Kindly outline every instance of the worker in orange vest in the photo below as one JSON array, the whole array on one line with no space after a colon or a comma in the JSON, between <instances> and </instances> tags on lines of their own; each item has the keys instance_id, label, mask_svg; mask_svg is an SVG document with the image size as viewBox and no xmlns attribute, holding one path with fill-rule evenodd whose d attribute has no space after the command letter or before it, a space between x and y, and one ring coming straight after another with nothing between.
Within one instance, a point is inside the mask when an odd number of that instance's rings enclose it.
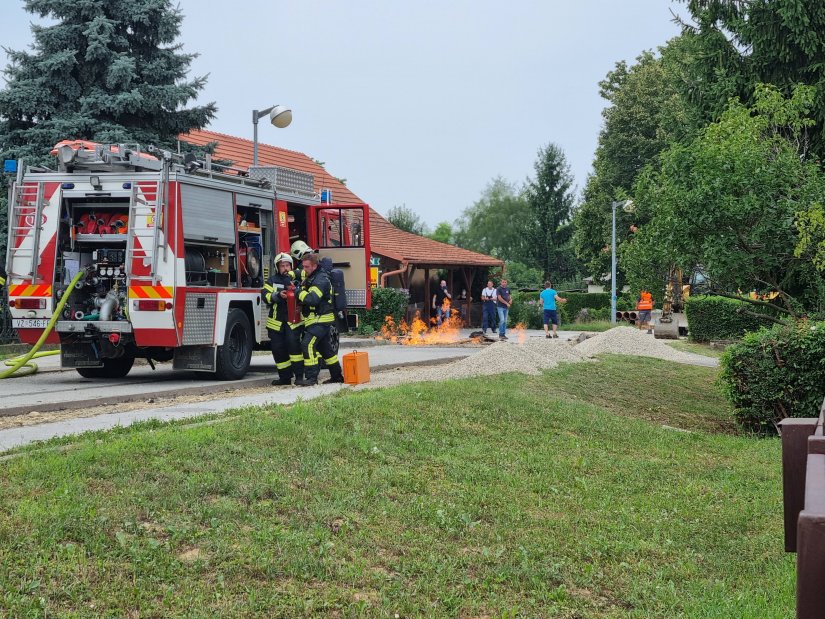
<instances>
[{"instance_id":1,"label":"worker in orange vest","mask_svg":"<svg viewBox=\"0 0 825 619\"><path fill-rule=\"evenodd\" d=\"M639 313L638 321L639 329L641 329L646 326L649 333L651 329L651 316L654 305L652 294L648 291L642 290L636 308Z\"/></svg>"}]
</instances>

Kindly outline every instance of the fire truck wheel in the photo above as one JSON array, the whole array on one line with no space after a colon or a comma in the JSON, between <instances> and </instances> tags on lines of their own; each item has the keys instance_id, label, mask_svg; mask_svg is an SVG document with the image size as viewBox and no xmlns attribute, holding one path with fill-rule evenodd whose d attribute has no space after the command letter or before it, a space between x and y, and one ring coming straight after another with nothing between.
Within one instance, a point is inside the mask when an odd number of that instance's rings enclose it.
<instances>
[{"instance_id":1,"label":"fire truck wheel","mask_svg":"<svg viewBox=\"0 0 825 619\"><path fill-rule=\"evenodd\" d=\"M130 371L134 363L135 358L129 355L125 355L114 359L103 359L103 367L83 368L76 368L76 370L83 378L121 378L126 376Z\"/></svg>"},{"instance_id":2,"label":"fire truck wheel","mask_svg":"<svg viewBox=\"0 0 825 619\"><path fill-rule=\"evenodd\" d=\"M227 319L225 341L224 345L218 347L215 377L220 380L237 380L244 377L250 365L252 352L252 342L251 338L252 328L245 312L235 307L229 313Z\"/></svg>"}]
</instances>

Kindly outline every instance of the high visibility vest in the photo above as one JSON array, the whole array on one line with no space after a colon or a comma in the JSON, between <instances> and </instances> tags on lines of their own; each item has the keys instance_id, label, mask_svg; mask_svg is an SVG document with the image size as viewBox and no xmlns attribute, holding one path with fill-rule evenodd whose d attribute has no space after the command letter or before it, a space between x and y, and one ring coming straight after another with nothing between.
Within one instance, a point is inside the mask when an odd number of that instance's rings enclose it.
<instances>
[{"instance_id":1,"label":"high visibility vest","mask_svg":"<svg viewBox=\"0 0 825 619\"><path fill-rule=\"evenodd\" d=\"M653 299L651 293L645 291L641 293L639 302L637 304L637 310L652 310L654 306Z\"/></svg>"}]
</instances>

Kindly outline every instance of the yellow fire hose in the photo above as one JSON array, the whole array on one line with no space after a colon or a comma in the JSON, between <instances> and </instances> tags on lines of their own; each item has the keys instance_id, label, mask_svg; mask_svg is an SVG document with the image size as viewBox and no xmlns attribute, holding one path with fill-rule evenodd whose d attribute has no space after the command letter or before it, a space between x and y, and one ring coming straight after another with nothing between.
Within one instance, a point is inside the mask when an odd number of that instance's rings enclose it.
<instances>
[{"instance_id":1,"label":"yellow fire hose","mask_svg":"<svg viewBox=\"0 0 825 619\"><path fill-rule=\"evenodd\" d=\"M45 330L29 352L23 355L3 361L10 368L0 373L0 379L12 377L19 370L23 369L16 377L21 377L31 375L38 371L38 366L30 360L37 358L59 354L60 350L37 352L43 344L53 329L76 283L86 275L86 270L80 270L74 277L64 292Z\"/></svg>"}]
</instances>

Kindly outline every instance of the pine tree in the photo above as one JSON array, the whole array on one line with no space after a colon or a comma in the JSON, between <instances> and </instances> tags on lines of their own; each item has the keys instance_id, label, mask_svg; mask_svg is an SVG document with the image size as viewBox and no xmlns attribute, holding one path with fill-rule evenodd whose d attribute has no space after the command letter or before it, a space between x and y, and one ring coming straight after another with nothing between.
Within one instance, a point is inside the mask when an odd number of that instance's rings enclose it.
<instances>
[{"instance_id":1,"label":"pine tree","mask_svg":"<svg viewBox=\"0 0 825 619\"><path fill-rule=\"evenodd\" d=\"M537 159L534 165L536 178L528 181L526 188L527 201L532 215L524 231L527 242L526 250L532 256L531 264L542 270L544 277L560 282L576 276L577 266L571 240L572 236L571 218L574 199L572 189L573 177L564 152L558 145L552 143L539 150Z\"/></svg>"},{"instance_id":2,"label":"pine tree","mask_svg":"<svg viewBox=\"0 0 825 619\"><path fill-rule=\"evenodd\" d=\"M56 22L49 26L33 25L34 42L31 51L7 51L12 63L4 70L8 86L0 92L0 155L4 158L26 158L29 163L48 162L47 152L61 139L88 139L106 143L129 142L170 146L181 132L206 126L217 110L214 103L186 108L204 86L207 77L186 78L194 54L181 53L181 45L175 43L184 15L170 0L25 0L25 10Z\"/></svg>"}]
</instances>

